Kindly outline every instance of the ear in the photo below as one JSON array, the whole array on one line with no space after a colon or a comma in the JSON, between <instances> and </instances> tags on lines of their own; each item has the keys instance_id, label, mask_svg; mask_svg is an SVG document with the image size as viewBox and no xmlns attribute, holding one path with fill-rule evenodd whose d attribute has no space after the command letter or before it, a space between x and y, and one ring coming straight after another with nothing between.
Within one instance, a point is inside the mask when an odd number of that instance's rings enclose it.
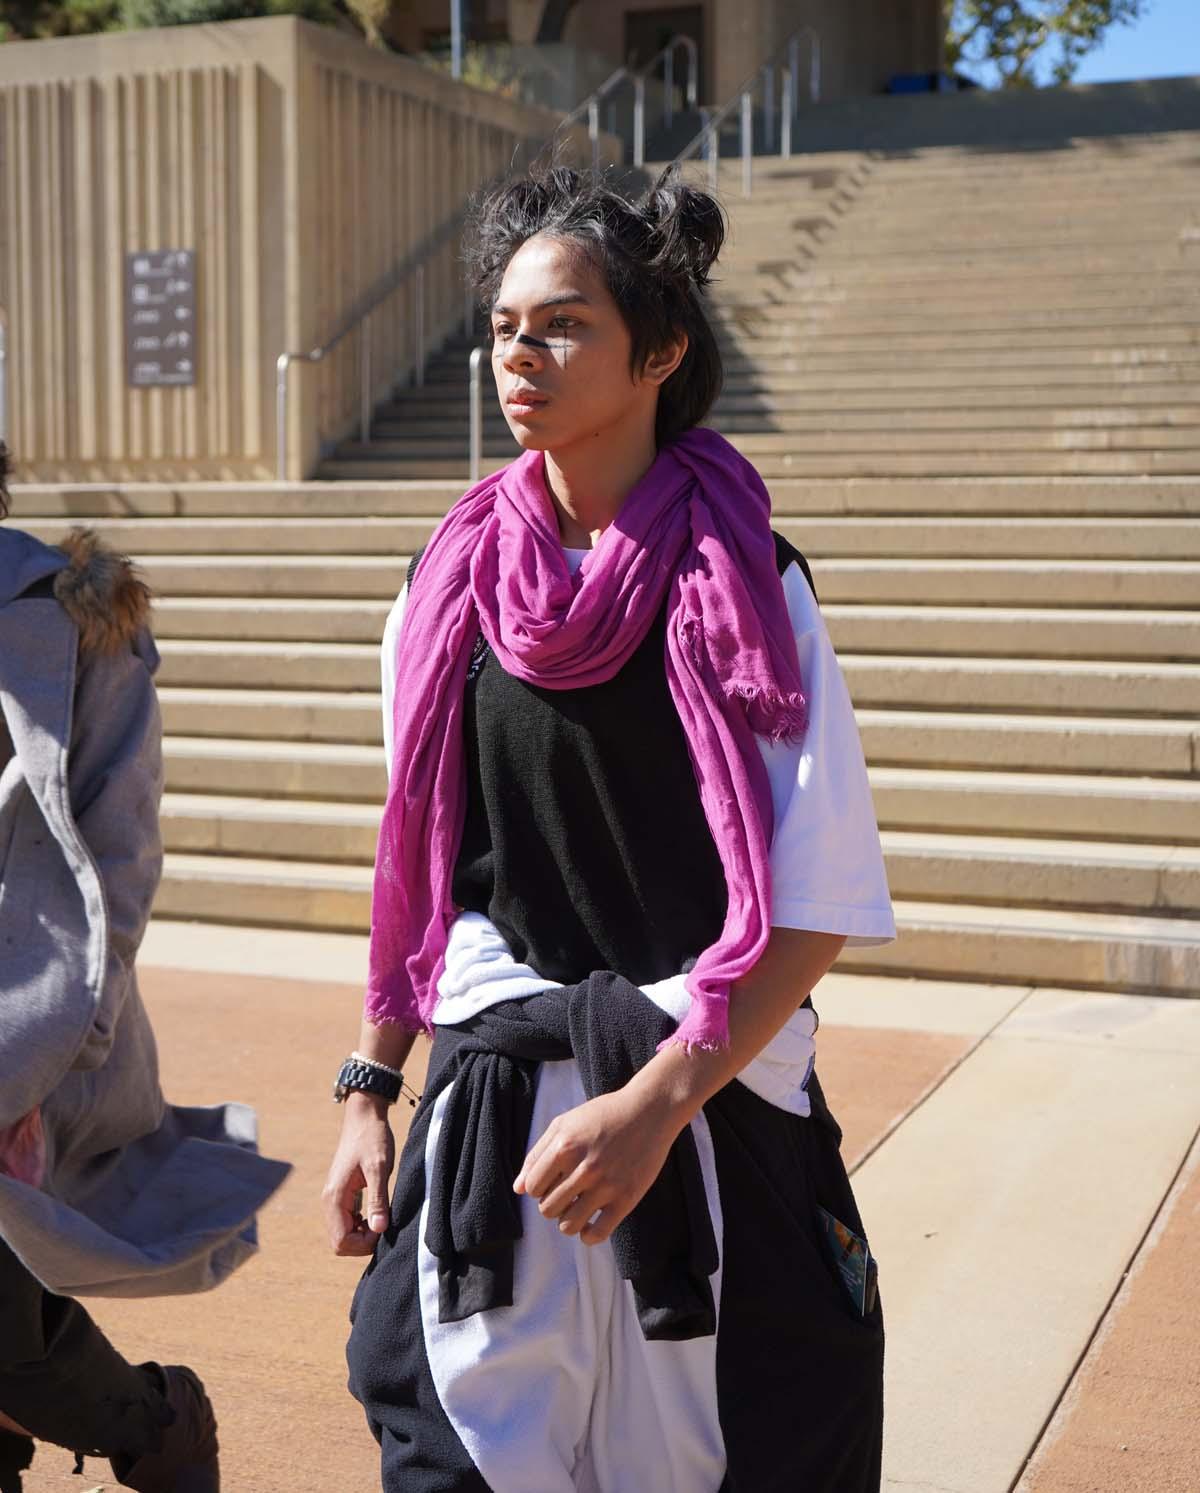
<instances>
[{"instance_id":1,"label":"ear","mask_svg":"<svg viewBox=\"0 0 1200 1493\"><path fill-rule=\"evenodd\" d=\"M641 376L643 380L654 385L661 387L677 369L685 356L689 345L689 338L682 333L677 341L650 355L646 360Z\"/></svg>"}]
</instances>

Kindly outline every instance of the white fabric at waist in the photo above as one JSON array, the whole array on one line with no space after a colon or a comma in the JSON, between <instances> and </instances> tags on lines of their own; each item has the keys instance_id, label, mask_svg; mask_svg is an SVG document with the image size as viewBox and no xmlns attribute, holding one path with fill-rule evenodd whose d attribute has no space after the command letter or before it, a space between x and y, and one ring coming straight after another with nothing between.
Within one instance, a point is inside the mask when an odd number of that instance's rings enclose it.
<instances>
[{"instance_id":1,"label":"white fabric at waist","mask_svg":"<svg viewBox=\"0 0 1200 1493\"><path fill-rule=\"evenodd\" d=\"M436 1025L457 1025L498 1004L560 987L558 982L543 980L531 966L516 961L497 927L481 913L462 912L451 927L433 1020ZM816 1013L810 1008L799 1008L770 1042L738 1075L740 1082L769 1103L798 1116L809 1116L810 1102L805 1088L815 1059ZM682 974L642 987L642 994L677 1021L682 1020L691 1003Z\"/></svg>"}]
</instances>

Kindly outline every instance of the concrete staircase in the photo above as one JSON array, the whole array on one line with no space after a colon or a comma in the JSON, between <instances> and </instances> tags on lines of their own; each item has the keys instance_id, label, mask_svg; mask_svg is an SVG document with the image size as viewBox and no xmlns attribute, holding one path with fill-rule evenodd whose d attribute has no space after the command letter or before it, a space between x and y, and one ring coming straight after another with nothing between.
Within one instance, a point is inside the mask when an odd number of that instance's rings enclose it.
<instances>
[{"instance_id":1,"label":"concrete staircase","mask_svg":"<svg viewBox=\"0 0 1200 1493\"><path fill-rule=\"evenodd\" d=\"M760 185L749 205L730 195L735 234L715 303L729 352L729 384L714 422L755 458L772 488L777 524L811 559L821 599L859 713L903 936L893 948L846 954L844 967L962 979L1200 995L1200 215L1200 134L1177 132L1032 150L921 148L889 160L837 153L759 167ZM407 560L463 485L465 350L452 347L432 364L425 390L406 390L380 411L370 446L345 445L325 470L336 481L297 485L18 489L15 520L51 539L82 517L142 559L157 593L167 747L167 870L157 910L172 917L350 930L367 927L373 844L384 785L378 700L378 639ZM501 420L490 416L488 454L496 463L512 455Z\"/></svg>"}]
</instances>

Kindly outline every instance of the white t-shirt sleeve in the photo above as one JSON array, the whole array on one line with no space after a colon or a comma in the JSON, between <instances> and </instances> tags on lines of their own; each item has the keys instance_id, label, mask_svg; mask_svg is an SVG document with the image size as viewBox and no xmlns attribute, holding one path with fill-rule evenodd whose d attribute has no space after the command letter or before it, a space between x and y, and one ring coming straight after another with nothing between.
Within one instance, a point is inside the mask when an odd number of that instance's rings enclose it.
<instances>
[{"instance_id":1,"label":"white t-shirt sleeve","mask_svg":"<svg viewBox=\"0 0 1200 1493\"><path fill-rule=\"evenodd\" d=\"M381 645L381 661L382 719L385 756L384 760L389 776L393 750L394 722L394 704L397 670L397 642L400 625L404 614L407 596L407 584L401 590L388 615Z\"/></svg>"},{"instance_id":2,"label":"white t-shirt sleeve","mask_svg":"<svg viewBox=\"0 0 1200 1493\"><path fill-rule=\"evenodd\" d=\"M772 925L846 935L849 945L879 945L895 938L895 927L883 857L861 743L849 694L816 601L799 567L793 562L783 575L783 587L796 639L807 708L807 730L801 743L774 743L758 739L770 778L776 818L771 858L773 892Z\"/></svg>"}]
</instances>

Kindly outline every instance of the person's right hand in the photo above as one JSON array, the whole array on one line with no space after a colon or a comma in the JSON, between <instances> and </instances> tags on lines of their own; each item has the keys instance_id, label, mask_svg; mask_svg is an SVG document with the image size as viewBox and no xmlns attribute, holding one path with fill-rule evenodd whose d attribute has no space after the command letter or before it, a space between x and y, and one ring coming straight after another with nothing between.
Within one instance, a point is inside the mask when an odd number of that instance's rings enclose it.
<instances>
[{"instance_id":1,"label":"person's right hand","mask_svg":"<svg viewBox=\"0 0 1200 1493\"><path fill-rule=\"evenodd\" d=\"M388 1105L378 1097L354 1091L345 1099L342 1132L321 1197L332 1251L339 1256L372 1255L379 1235L385 1231L390 1220L389 1181L395 1159L395 1142L387 1116Z\"/></svg>"}]
</instances>

